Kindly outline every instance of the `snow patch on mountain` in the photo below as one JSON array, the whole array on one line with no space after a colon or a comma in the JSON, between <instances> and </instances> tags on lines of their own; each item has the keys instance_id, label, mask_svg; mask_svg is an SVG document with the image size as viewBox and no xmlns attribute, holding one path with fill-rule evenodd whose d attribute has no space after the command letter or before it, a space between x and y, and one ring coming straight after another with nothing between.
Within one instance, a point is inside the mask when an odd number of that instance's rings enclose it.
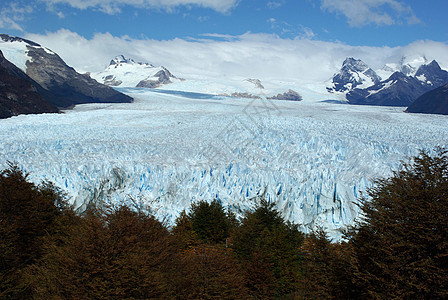
<instances>
[{"instance_id":1,"label":"snow patch on mountain","mask_svg":"<svg viewBox=\"0 0 448 300\"><path fill-rule=\"evenodd\" d=\"M390 77L394 72L400 72L407 76L415 76L416 72L421 66L429 63L429 60L424 56L403 56L398 62L388 63L380 69L376 71L379 76L384 80Z\"/></svg>"},{"instance_id":2,"label":"snow patch on mountain","mask_svg":"<svg viewBox=\"0 0 448 300\"><path fill-rule=\"evenodd\" d=\"M0 38L0 49L3 53L4 57L24 72L26 73L27 69L26 62L32 59L28 55L28 51L27 47L29 44L24 41L6 41L2 38Z\"/></svg>"},{"instance_id":3,"label":"snow patch on mountain","mask_svg":"<svg viewBox=\"0 0 448 300\"><path fill-rule=\"evenodd\" d=\"M149 63L136 62L131 58L127 58L123 55L119 55L112 59L108 67L104 71L96 73L91 73L91 77L101 83L112 86L127 87L136 87L143 81L147 83L150 82L154 82L154 88L156 82L160 82L160 85L167 84L178 81L182 81L181 79L177 78L173 75L165 68L162 66L157 67ZM165 80L160 79L160 75L168 78ZM141 84L142 88L143 84Z\"/></svg>"},{"instance_id":4,"label":"snow patch on mountain","mask_svg":"<svg viewBox=\"0 0 448 300\"><path fill-rule=\"evenodd\" d=\"M341 70L336 74L333 77L327 89L329 93L336 92L340 92L345 93L350 91L356 88L365 88L377 83L382 79L366 64L362 61L358 59L351 58L347 58L343 63Z\"/></svg>"}]
</instances>

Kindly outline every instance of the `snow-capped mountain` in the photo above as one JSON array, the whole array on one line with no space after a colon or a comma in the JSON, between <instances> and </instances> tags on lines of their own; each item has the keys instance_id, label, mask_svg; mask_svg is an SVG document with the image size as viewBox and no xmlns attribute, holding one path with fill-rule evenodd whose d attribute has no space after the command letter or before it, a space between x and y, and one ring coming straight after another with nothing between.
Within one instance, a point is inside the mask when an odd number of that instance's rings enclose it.
<instances>
[{"instance_id":1,"label":"snow-capped mountain","mask_svg":"<svg viewBox=\"0 0 448 300\"><path fill-rule=\"evenodd\" d=\"M91 76L99 82L110 86L121 87L136 87L157 88L167 84L182 80L173 75L169 70L162 66L157 67L149 63L136 62L131 58L127 58L120 54L110 61L110 63L104 71L96 73L92 73Z\"/></svg>"},{"instance_id":2,"label":"snow-capped mountain","mask_svg":"<svg viewBox=\"0 0 448 300\"><path fill-rule=\"evenodd\" d=\"M419 57L410 61L403 58L396 64L388 64L377 72L383 76L388 75L386 79L381 80L380 76L363 62L352 58L347 58L344 62L340 72L335 75L326 89L331 93L343 93L350 104L393 106L408 106L416 99L423 94L448 82L448 72L441 69L438 63L434 60L430 62L424 57Z\"/></svg>"},{"instance_id":3,"label":"snow-capped mountain","mask_svg":"<svg viewBox=\"0 0 448 300\"><path fill-rule=\"evenodd\" d=\"M339 73L335 74L332 79L330 85L327 89L330 92L348 92L356 88L368 87L380 82L381 78L366 64L362 61L358 59L350 58L346 58Z\"/></svg>"},{"instance_id":4,"label":"snow-capped mountain","mask_svg":"<svg viewBox=\"0 0 448 300\"><path fill-rule=\"evenodd\" d=\"M91 76L100 82L110 86L119 87L155 88L165 90L209 94L218 96L239 98L280 100L301 101L303 96L289 87L277 86L270 84L266 89L261 80L254 78L205 78L192 76L186 79L176 77L166 68L162 66L157 67L149 63L136 62L134 59L120 55L111 60L107 68L101 72L91 74Z\"/></svg>"},{"instance_id":5,"label":"snow-capped mountain","mask_svg":"<svg viewBox=\"0 0 448 300\"><path fill-rule=\"evenodd\" d=\"M0 34L0 49L3 53L6 59L18 67L32 79L40 85L44 90L37 90L46 100L55 106L60 107L68 107L73 105L85 103L112 102L131 102L132 98L119 92L92 79L89 75L77 73L74 69L70 67L54 52L34 42L17 37L13 37L5 34Z\"/></svg>"},{"instance_id":6,"label":"snow-capped mountain","mask_svg":"<svg viewBox=\"0 0 448 300\"><path fill-rule=\"evenodd\" d=\"M347 93L346 97L350 104L370 105L391 106L408 106L418 97L427 91L427 88L417 79L415 77L407 76L400 72L395 72L387 79L364 89L355 89Z\"/></svg>"},{"instance_id":7,"label":"snow-capped mountain","mask_svg":"<svg viewBox=\"0 0 448 300\"><path fill-rule=\"evenodd\" d=\"M431 89L439 87L447 83L448 81L448 71L442 70L438 63L434 60L429 63L421 65L416 72L414 76L417 79L424 85Z\"/></svg>"},{"instance_id":8,"label":"snow-capped mountain","mask_svg":"<svg viewBox=\"0 0 448 300\"><path fill-rule=\"evenodd\" d=\"M3 54L0 49L0 118L6 118L17 115L22 114L49 113L57 113L59 110L48 102L39 94L38 90L43 90L43 88L41 87L22 71L13 64L4 58Z\"/></svg>"},{"instance_id":9,"label":"snow-capped mountain","mask_svg":"<svg viewBox=\"0 0 448 300\"><path fill-rule=\"evenodd\" d=\"M430 61L424 56L414 56L408 57L404 56L396 63L388 63L381 68L381 69L376 71L377 73L383 80L389 78L392 74L396 72L400 72L407 76L415 76L418 69L423 65L427 64Z\"/></svg>"}]
</instances>

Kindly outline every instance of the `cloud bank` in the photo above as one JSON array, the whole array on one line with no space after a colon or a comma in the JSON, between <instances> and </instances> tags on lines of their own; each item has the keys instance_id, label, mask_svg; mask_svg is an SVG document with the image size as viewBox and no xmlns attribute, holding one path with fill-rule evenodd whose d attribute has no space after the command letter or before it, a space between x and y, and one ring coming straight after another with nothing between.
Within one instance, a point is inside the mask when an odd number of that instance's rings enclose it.
<instances>
[{"instance_id":1,"label":"cloud bank","mask_svg":"<svg viewBox=\"0 0 448 300\"><path fill-rule=\"evenodd\" d=\"M63 4L82 10L87 9L97 9L105 13L112 14L120 13L122 6L133 6L138 8L159 9L165 9L169 11L180 6L198 6L215 10L222 13L227 13L233 8L237 6L240 0L40 0L46 3L48 7L52 7Z\"/></svg>"},{"instance_id":2,"label":"cloud bank","mask_svg":"<svg viewBox=\"0 0 448 300\"><path fill-rule=\"evenodd\" d=\"M126 36L117 37L107 33L99 33L88 39L66 29L44 35L29 34L25 37L37 42L55 51L69 64L81 72L95 72L104 70L112 58L120 54L134 58L135 60L165 66L176 75L187 78L192 75L215 76L253 77L264 79L294 80L300 82L313 82L326 80L339 70L343 61L347 56L361 59L375 69L381 68L385 63L399 61L401 57L426 56L427 59L436 59L444 69L448 69L448 44L431 41L418 41L403 47L370 47L352 46L340 43L305 39L283 39L273 35L248 33L238 36L203 35L203 39L175 39L163 41L147 39L132 39Z\"/></svg>"}]
</instances>

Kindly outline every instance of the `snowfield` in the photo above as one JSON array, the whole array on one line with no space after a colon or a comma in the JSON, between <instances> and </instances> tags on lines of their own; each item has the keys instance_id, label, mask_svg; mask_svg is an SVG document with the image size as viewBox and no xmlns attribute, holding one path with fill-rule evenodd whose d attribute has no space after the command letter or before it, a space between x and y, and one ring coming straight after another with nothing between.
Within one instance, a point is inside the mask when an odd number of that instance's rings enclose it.
<instances>
[{"instance_id":1,"label":"snowfield","mask_svg":"<svg viewBox=\"0 0 448 300\"><path fill-rule=\"evenodd\" d=\"M24 115L0 121L0 168L5 169L8 161L15 162L29 173L32 181L50 180L67 192L76 208L83 208L88 201L104 200L113 203L135 203L149 206L158 217L172 223L182 209L188 209L192 201L219 199L239 215L243 210L253 208L260 196L273 201L285 217L306 230L319 225L328 229L334 237L338 237L338 229L353 223L358 214L357 199L371 184L371 179L391 175L391 170L398 168L400 161L417 154L419 149L431 150L436 146L448 146L448 116L403 113L403 108L359 106L318 102L296 102L241 99L186 93L169 94L145 89L128 88L120 90L137 99L132 104L96 104L80 105L62 114Z\"/></svg>"}]
</instances>

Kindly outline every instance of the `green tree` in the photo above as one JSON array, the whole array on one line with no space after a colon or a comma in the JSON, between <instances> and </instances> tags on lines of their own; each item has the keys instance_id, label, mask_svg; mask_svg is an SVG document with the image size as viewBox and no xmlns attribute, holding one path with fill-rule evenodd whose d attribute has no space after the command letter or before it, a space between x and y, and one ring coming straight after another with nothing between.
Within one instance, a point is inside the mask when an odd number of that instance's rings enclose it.
<instances>
[{"instance_id":1,"label":"green tree","mask_svg":"<svg viewBox=\"0 0 448 300\"><path fill-rule=\"evenodd\" d=\"M226 212L220 201L215 199L211 202L201 201L192 204L188 216L191 221L191 226L194 231L202 242L209 243L224 243L227 237L229 237L231 228L234 223L234 217L230 212Z\"/></svg>"},{"instance_id":2,"label":"green tree","mask_svg":"<svg viewBox=\"0 0 448 300\"><path fill-rule=\"evenodd\" d=\"M424 152L414 158L412 163L405 163L400 171L396 171L391 178L377 180L374 187L368 191L369 198L362 199L361 207L364 217L348 235L355 251L356 267L355 279L364 292L363 296L373 298L439 299L448 297L448 158L447 151L439 149L436 155L432 156Z\"/></svg>"},{"instance_id":3,"label":"green tree","mask_svg":"<svg viewBox=\"0 0 448 300\"><path fill-rule=\"evenodd\" d=\"M323 229L319 228L307 235L301 249L302 261L302 271L303 273L300 290L297 294L298 297L306 299L357 299L355 287L352 282L353 274L353 270L351 266L352 255L353 251L349 244L345 242L335 243L331 242L326 232Z\"/></svg>"},{"instance_id":4,"label":"green tree","mask_svg":"<svg viewBox=\"0 0 448 300\"><path fill-rule=\"evenodd\" d=\"M284 221L279 212L275 209L273 204L262 199L259 206L252 212L246 212L241 224L235 231L232 237L233 248L237 257L247 271L246 276L247 284L253 296L261 298L268 298L274 296L283 296L291 294L297 289L300 275L300 263L299 248L303 240L303 234L299 232L296 225ZM272 286L272 289L265 289L266 286Z\"/></svg>"},{"instance_id":5,"label":"green tree","mask_svg":"<svg viewBox=\"0 0 448 300\"><path fill-rule=\"evenodd\" d=\"M173 227L171 232L173 237L173 242L178 250L186 250L191 248L200 244L200 240L196 232L193 230L192 221L191 219L185 211L182 211L178 218L177 218L175 222L175 226Z\"/></svg>"}]
</instances>

